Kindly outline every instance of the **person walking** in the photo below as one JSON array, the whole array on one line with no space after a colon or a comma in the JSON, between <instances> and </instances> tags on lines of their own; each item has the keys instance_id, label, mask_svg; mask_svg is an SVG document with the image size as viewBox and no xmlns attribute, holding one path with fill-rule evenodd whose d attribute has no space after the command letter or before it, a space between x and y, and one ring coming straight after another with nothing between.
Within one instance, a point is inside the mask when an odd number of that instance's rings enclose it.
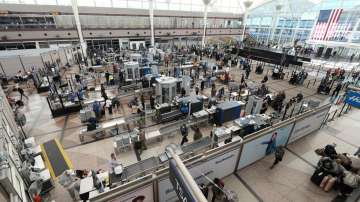
<instances>
[{"instance_id":1,"label":"person walking","mask_svg":"<svg viewBox=\"0 0 360 202\"><path fill-rule=\"evenodd\" d=\"M276 166L274 165L276 165L280 162L281 162L285 153L285 151L284 146L281 145L277 147L275 151L275 160L271 167L269 168L272 169Z\"/></svg>"},{"instance_id":2,"label":"person walking","mask_svg":"<svg viewBox=\"0 0 360 202\"><path fill-rule=\"evenodd\" d=\"M183 124L180 128L180 130L182 137L181 145L182 145L186 142L188 142L187 135L188 137L188 129L186 125L187 124Z\"/></svg>"},{"instance_id":3,"label":"person walking","mask_svg":"<svg viewBox=\"0 0 360 202\"><path fill-rule=\"evenodd\" d=\"M24 97L28 100L29 99L27 95L26 97L24 90L23 89L19 87L18 89L17 89L20 94L20 100L22 101L23 96Z\"/></svg>"},{"instance_id":4,"label":"person walking","mask_svg":"<svg viewBox=\"0 0 360 202\"><path fill-rule=\"evenodd\" d=\"M105 104L106 102L106 101L108 98L104 85L105 84L101 84L101 95L104 99Z\"/></svg>"},{"instance_id":5,"label":"person walking","mask_svg":"<svg viewBox=\"0 0 360 202\"><path fill-rule=\"evenodd\" d=\"M193 139L194 141L198 140L202 138L202 134L199 127L196 126L195 130L194 131L194 135Z\"/></svg>"}]
</instances>

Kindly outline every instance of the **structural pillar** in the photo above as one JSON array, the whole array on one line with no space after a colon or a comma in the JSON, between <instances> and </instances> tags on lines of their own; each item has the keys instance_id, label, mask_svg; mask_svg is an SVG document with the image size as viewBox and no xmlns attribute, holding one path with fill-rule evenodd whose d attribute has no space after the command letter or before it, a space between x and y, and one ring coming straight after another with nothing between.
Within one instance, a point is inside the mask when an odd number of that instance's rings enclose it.
<instances>
[{"instance_id":1,"label":"structural pillar","mask_svg":"<svg viewBox=\"0 0 360 202\"><path fill-rule=\"evenodd\" d=\"M354 27L354 29L350 32L350 36L347 42L348 43L352 43L353 38L354 36L353 37L354 33L354 30L358 30L360 22L360 18L359 21L358 19Z\"/></svg>"},{"instance_id":2,"label":"structural pillar","mask_svg":"<svg viewBox=\"0 0 360 202\"><path fill-rule=\"evenodd\" d=\"M207 21L208 5L208 3L211 1L207 0L202 1L204 2L204 26L203 31L202 44L202 48L205 48L206 39L206 35Z\"/></svg>"},{"instance_id":3,"label":"structural pillar","mask_svg":"<svg viewBox=\"0 0 360 202\"><path fill-rule=\"evenodd\" d=\"M247 11L245 11L243 21L243 29L242 33L241 40L243 43L245 32L246 26L245 22L246 24L247 16Z\"/></svg>"},{"instance_id":4,"label":"structural pillar","mask_svg":"<svg viewBox=\"0 0 360 202\"><path fill-rule=\"evenodd\" d=\"M72 4L72 7L74 15L76 25L78 34L79 37L81 50L84 57L87 58L87 47L85 42L83 38L81 24L79 16L78 5L77 0L71 0Z\"/></svg>"},{"instance_id":5,"label":"structural pillar","mask_svg":"<svg viewBox=\"0 0 360 202\"><path fill-rule=\"evenodd\" d=\"M299 27L301 19L302 18L298 18L297 24L294 30L294 31L292 39L292 43L294 46L294 44L296 37Z\"/></svg>"},{"instance_id":6,"label":"structural pillar","mask_svg":"<svg viewBox=\"0 0 360 202\"><path fill-rule=\"evenodd\" d=\"M276 13L274 17L273 17L270 36L269 38L268 36L267 44L269 43L269 39L270 37L270 41L273 41L275 29L276 29L278 19L279 15L280 10L281 12L282 6L283 5L277 5L275 9L276 11Z\"/></svg>"},{"instance_id":7,"label":"structural pillar","mask_svg":"<svg viewBox=\"0 0 360 202\"><path fill-rule=\"evenodd\" d=\"M154 49L155 47L154 31L154 0L149 0L149 15L150 21L151 37L151 45Z\"/></svg>"},{"instance_id":8,"label":"structural pillar","mask_svg":"<svg viewBox=\"0 0 360 202\"><path fill-rule=\"evenodd\" d=\"M250 0L243 2L245 8L244 9L244 13L243 24L242 22L243 26L243 29L241 39L242 43L244 40L245 33L246 27L246 23L248 15L248 10L252 4L253 2Z\"/></svg>"}]
</instances>

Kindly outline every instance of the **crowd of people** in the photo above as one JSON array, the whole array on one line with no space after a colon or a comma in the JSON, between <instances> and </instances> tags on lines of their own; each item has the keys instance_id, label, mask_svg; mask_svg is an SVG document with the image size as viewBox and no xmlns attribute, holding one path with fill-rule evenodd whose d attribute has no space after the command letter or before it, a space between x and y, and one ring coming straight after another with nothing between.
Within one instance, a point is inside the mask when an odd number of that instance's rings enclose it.
<instances>
[{"instance_id":1,"label":"crowd of people","mask_svg":"<svg viewBox=\"0 0 360 202\"><path fill-rule=\"evenodd\" d=\"M324 191L328 191L334 189L339 191L339 196L343 196L348 197L352 192L352 191L360 186L360 174L359 176L360 162L359 153L355 152L353 156L347 153L341 153L336 150L336 144L330 144L322 148L316 149L315 151L320 157L315 171L311 178L311 181L322 188Z\"/></svg>"}]
</instances>

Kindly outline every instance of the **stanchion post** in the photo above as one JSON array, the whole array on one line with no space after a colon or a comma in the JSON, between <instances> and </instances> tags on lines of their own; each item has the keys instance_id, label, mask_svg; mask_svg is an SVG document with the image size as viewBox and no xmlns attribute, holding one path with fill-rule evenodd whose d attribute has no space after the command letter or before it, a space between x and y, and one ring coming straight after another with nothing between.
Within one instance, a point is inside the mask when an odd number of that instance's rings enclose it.
<instances>
[{"instance_id":1,"label":"stanchion post","mask_svg":"<svg viewBox=\"0 0 360 202\"><path fill-rule=\"evenodd\" d=\"M334 118L338 110L335 110L335 111L330 121L334 120Z\"/></svg>"},{"instance_id":2,"label":"stanchion post","mask_svg":"<svg viewBox=\"0 0 360 202\"><path fill-rule=\"evenodd\" d=\"M325 118L321 126L322 128L323 126L323 124L324 126L327 122L330 115L330 113L328 113Z\"/></svg>"},{"instance_id":3,"label":"stanchion post","mask_svg":"<svg viewBox=\"0 0 360 202\"><path fill-rule=\"evenodd\" d=\"M346 103L343 104L345 105L343 105L339 114L338 117L340 117L342 112L343 112L344 109L346 105Z\"/></svg>"}]
</instances>

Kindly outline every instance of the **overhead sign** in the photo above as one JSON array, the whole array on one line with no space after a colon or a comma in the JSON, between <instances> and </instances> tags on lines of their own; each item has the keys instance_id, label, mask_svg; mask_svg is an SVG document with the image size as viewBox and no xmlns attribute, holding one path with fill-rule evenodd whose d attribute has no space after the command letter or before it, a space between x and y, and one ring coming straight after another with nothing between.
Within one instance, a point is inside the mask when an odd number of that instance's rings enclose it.
<instances>
[{"instance_id":1,"label":"overhead sign","mask_svg":"<svg viewBox=\"0 0 360 202\"><path fill-rule=\"evenodd\" d=\"M350 91L348 91L346 95L345 102L346 103L350 105L355 107L360 108L360 92Z\"/></svg>"},{"instance_id":2,"label":"overhead sign","mask_svg":"<svg viewBox=\"0 0 360 202\"><path fill-rule=\"evenodd\" d=\"M185 179L185 178L181 172L178 169L176 165L176 163L174 159L171 159L169 162L169 177L171 182L180 202L196 202L195 197L194 197L189 185L188 184Z\"/></svg>"}]
</instances>

